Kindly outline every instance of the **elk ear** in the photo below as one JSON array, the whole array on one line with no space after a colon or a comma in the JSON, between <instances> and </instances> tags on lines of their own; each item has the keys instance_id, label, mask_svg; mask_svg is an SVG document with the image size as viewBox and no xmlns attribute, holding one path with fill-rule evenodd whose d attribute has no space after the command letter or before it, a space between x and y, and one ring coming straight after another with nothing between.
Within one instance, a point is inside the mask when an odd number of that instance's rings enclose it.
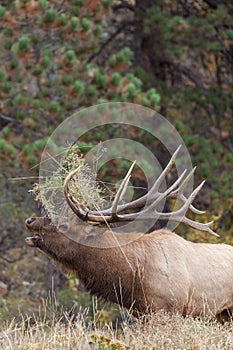
<instances>
[{"instance_id":1,"label":"elk ear","mask_svg":"<svg viewBox=\"0 0 233 350\"><path fill-rule=\"evenodd\" d=\"M96 226L94 222L94 225L84 225L86 226L84 230L85 234L85 239L93 238L99 236L101 236L106 230L106 228L104 227L100 227L98 223Z\"/></svg>"}]
</instances>

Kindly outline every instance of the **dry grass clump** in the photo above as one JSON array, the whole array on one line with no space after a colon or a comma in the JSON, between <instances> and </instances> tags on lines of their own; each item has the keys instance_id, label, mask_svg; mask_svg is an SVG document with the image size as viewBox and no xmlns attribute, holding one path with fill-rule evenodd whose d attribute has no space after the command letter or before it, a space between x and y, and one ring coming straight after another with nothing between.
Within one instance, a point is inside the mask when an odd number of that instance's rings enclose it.
<instances>
[{"instance_id":1,"label":"dry grass clump","mask_svg":"<svg viewBox=\"0 0 233 350\"><path fill-rule=\"evenodd\" d=\"M63 193L63 188L64 182L69 173L77 169L77 171L70 182L69 187L70 193L83 208L91 210L99 210L103 208L105 203L105 196L109 195L106 187L101 186L100 183L96 179L96 174L91 166L87 164L77 146L73 146L68 152L63 162L51 175L47 177L39 184L35 184L31 192L35 194L35 199L41 203L47 214L53 222L56 222L58 217L62 214L68 216L70 211L65 206L65 201Z\"/></svg>"},{"instance_id":2,"label":"dry grass clump","mask_svg":"<svg viewBox=\"0 0 233 350\"><path fill-rule=\"evenodd\" d=\"M19 350L44 350L75 349L79 350L94 349L109 349L114 350L132 349L143 350L156 349L154 350L185 349L190 350L199 349L224 350L233 348L233 340L232 327L231 323L220 324L216 321L194 319L190 317L184 318L177 315L171 315L161 312L156 315L152 315L130 323L124 322L118 330L109 325L101 327L96 324L86 325L81 313L74 322L57 320L56 317L50 321L36 320L33 325L28 326L26 320L17 325L13 320L10 325L3 328L0 333L0 348L6 350L10 349Z\"/></svg>"},{"instance_id":3,"label":"dry grass clump","mask_svg":"<svg viewBox=\"0 0 233 350\"><path fill-rule=\"evenodd\" d=\"M139 320L135 327L126 325L123 330L124 340L127 344L130 344L130 349L165 349L163 350L184 349L190 350L199 349L205 350L229 349L233 349L233 340L232 327L230 323L220 324L217 320L199 319L194 319L191 317L184 318L179 315L172 315L162 312L161 312L156 315L152 315Z\"/></svg>"}]
</instances>

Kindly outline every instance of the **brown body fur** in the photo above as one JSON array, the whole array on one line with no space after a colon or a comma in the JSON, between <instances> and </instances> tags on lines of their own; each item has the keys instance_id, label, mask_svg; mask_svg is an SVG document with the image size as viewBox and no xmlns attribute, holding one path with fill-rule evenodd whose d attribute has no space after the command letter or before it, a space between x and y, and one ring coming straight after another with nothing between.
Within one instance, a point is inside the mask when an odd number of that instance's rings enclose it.
<instances>
[{"instance_id":1,"label":"brown body fur","mask_svg":"<svg viewBox=\"0 0 233 350\"><path fill-rule=\"evenodd\" d=\"M155 312L161 309L178 312L183 315L190 314L194 316L213 316L219 314L225 310L233 311L233 247L223 244L213 244L193 243L185 240L176 234L166 230L159 230L145 235L118 233L116 237L124 242L127 236L132 242L117 247L107 248L99 248L74 241L62 233L55 227L46 222L41 218L32 218L33 222L26 221L26 226L37 235L26 239L27 244L40 249L65 271L74 271L85 286L91 293L110 301L115 302L139 314L151 311ZM101 240L111 242L113 234L107 230L101 236ZM100 238L98 236L89 238L89 244ZM43 235L37 234L43 231Z\"/></svg>"}]
</instances>

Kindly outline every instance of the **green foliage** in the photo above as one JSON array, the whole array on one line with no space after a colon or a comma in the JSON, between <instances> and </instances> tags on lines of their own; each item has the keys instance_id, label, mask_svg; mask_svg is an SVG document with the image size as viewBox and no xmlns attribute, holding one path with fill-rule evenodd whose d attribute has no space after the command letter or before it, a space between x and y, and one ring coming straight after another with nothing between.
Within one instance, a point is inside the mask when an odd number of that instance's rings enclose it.
<instances>
[{"instance_id":1,"label":"green foliage","mask_svg":"<svg viewBox=\"0 0 233 350\"><path fill-rule=\"evenodd\" d=\"M63 12L60 16L60 19L59 20L61 25L65 26L66 24L67 26L68 20L68 16L64 13Z\"/></svg>"},{"instance_id":2,"label":"green foliage","mask_svg":"<svg viewBox=\"0 0 233 350\"><path fill-rule=\"evenodd\" d=\"M5 9L1 4L0 6L0 18L3 18L5 14Z\"/></svg>"},{"instance_id":3,"label":"green foliage","mask_svg":"<svg viewBox=\"0 0 233 350\"><path fill-rule=\"evenodd\" d=\"M50 65L51 61L50 55L44 54L41 61L41 65L46 68L47 67Z\"/></svg>"},{"instance_id":4,"label":"green foliage","mask_svg":"<svg viewBox=\"0 0 233 350\"><path fill-rule=\"evenodd\" d=\"M44 22L48 24L49 23L53 23L55 21L56 17L56 13L54 9L52 8L48 9L45 13L44 20Z\"/></svg>"},{"instance_id":5,"label":"green foliage","mask_svg":"<svg viewBox=\"0 0 233 350\"><path fill-rule=\"evenodd\" d=\"M15 147L5 140L6 139L0 138L0 159L4 159L4 156L7 156L7 159L10 160L15 159L16 151Z\"/></svg>"},{"instance_id":6,"label":"green foliage","mask_svg":"<svg viewBox=\"0 0 233 350\"><path fill-rule=\"evenodd\" d=\"M32 150L31 145L28 144L24 145L23 150L23 151L27 156L31 154L32 152Z\"/></svg>"},{"instance_id":7,"label":"green foliage","mask_svg":"<svg viewBox=\"0 0 233 350\"><path fill-rule=\"evenodd\" d=\"M42 65L36 65L34 69L34 72L32 72L36 75L40 75L41 74L43 70Z\"/></svg>"},{"instance_id":8,"label":"green foliage","mask_svg":"<svg viewBox=\"0 0 233 350\"><path fill-rule=\"evenodd\" d=\"M66 59L70 61L76 58L76 55L74 50L68 50L66 53Z\"/></svg>"},{"instance_id":9,"label":"green foliage","mask_svg":"<svg viewBox=\"0 0 233 350\"><path fill-rule=\"evenodd\" d=\"M31 42L35 45L39 43L39 39L40 39L38 34L37 33L33 33L31 37Z\"/></svg>"},{"instance_id":10,"label":"green foliage","mask_svg":"<svg viewBox=\"0 0 233 350\"><path fill-rule=\"evenodd\" d=\"M97 24L95 27L94 32L97 37L101 36L103 32L103 27L101 25Z\"/></svg>"},{"instance_id":11,"label":"green foliage","mask_svg":"<svg viewBox=\"0 0 233 350\"><path fill-rule=\"evenodd\" d=\"M19 105L22 104L24 98L23 94L20 93L16 95L13 102L14 102L15 105Z\"/></svg>"},{"instance_id":12,"label":"green foliage","mask_svg":"<svg viewBox=\"0 0 233 350\"><path fill-rule=\"evenodd\" d=\"M228 163L233 164L233 153L228 153L226 159Z\"/></svg>"},{"instance_id":13,"label":"green foliage","mask_svg":"<svg viewBox=\"0 0 233 350\"><path fill-rule=\"evenodd\" d=\"M1 68L0 70L0 82L3 81L5 81L6 77L6 76L3 70Z\"/></svg>"},{"instance_id":14,"label":"green foliage","mask_svg":"<svg viewBox=\"0 0 233 350\"><path fill-rule=\"evenodd\" d=\"M74 82L73 91L75 94L80 94L84 89L84 85L82 81L78 80L77 80Z\"/></svg>"},{"instance_id":15,"label":"green foliage","mask_svg":"<svg viewBox=\"0 0 233 350\"><path fill-rule=\"evenodd\" d=\"M32 150L35 151L43 151L44 148L47 142L47 138L43 139L41 139L34 141L34 142L32 146Z\"/></svg>"},{"instance_id":16,"label":"green foliage","mask_svg":"<svg viewBox=\"0 0 233 350\"><path fill-rule=\"evenodd\" d=\"M88 18L84 17L81 19L81 28L83 31L87 31L91 29L91 22Z\"/></svg>"},{"instance_id":17,"label":"green foliage","mask_svg":"<svg viewBox=\"0 0 233 350\"><path fill-rule=\"evenodd\" d=\"M4 138L8 138L10 134L10 127L6 126L2 131L2 134Z\"/></svg>"},{"instance_id":18,"label":"green foliage","mask_svg":"<svg viewBox=\"0 0 233 350\"><path fill-rule=\"evenodd\" d=\"M10 92L12 88L12 84L10 82L6 81L2 84L2 89L5 93L9 93Z\"/></svg>"},{"instance_id":19,"label":"green foliage","mask_svg":"<svg viewBox=\"0 0 233 350\"><path fill-rule=\"evenodd\" d=\"M19 52L26 52L30 51L31 47L30 42L30 40L28 36L23 36L19 39L18 44L18 48Z\"/></svg>"},{"instance_id":20,"label":"green foliage","mask_svg":"<svg viewBox=\"0 0 233 350\"><path fill-rule=\"evenodd\" d=\"M103 0L102 3L104 7L108 8L113 4L114 0Z\"/></svg>"},{"instance_id":21,"label":"green foliage","mask_svg":"<svg viewBox=\"0 0 233 350\"><path fill-rule=\"evenodd\" d=\"M110 66L114 67L115 65L120 64L127 64L125 65L130 66L133 55L132 51L128 48L126 47L110 57L109 62Z\"/></svg>"},{"instance_id":22,"label":"green foliage","mask_svg":"<svg viewBox=\"0 0 233 350\"><path fill-rule=\"evenodd\" d=\"M84 4L83 5L83 0L72 0L72 4L78 6L83 6Z\"/></svg>"},{"instance_id":23,"label":"green foliage","mask_svg":"<svg viewBox=\"0 0 233 350\"><path fill-rule=\"evenodd\" d=\"M134 84L136 88L141 88L143 84L142 81L133 74L131 73L127 73L129 74L126 74L127 79L130 81Z\"/></svg>"},{"instance_id":24,"label":"green foliage","mask_svg":"<svg viewBox=\"0 0 233 350\"><path fill-rule=\"evenodd\" d=\"M128 84L126 88L127 88L127 92L130 99L132 99L137 96L137 90L136 86L132 83L131 83L129 84Z\"/></svg>"},{"instance_id":25,"label":"green foliage","mask_svg":"<svg viewBox=\"0 0 233 350\"><path fill-rule=\"evenodd\" d=\"M13 58L10 63L10 69L14 69L18 68L19 64L19 61L15 58Z\"/></svg>"},{"instance_id":26,"label":"green foliage","mask_svg":"<svg viewBox=\"0 0 233 350\"><path fill-rule=\"evenodd\" d=\"M46 8L48 4L48 1L46 0L39 0L39 5L41 10L44 11L45 11Z\"/></svg>"},{"instance_id":27,"label":"green foliage","mask_svg":"<svg viewBox=\"0 0 233 350\"><path fill-rule=\"evenodd\" d=\"M233 29L228 29L226 32L227 37L231 40L233 40Z\"/></svg>"},{"instance_id":28,"label":"green foliage","mask_svg":"<svg viewBox=\"0 0 233 350\"><path fill-rule=\"evenodd\" d=\"M179 7L178 2L174 2L174 9L170 12L169 7L148 5L143 27L144 35L145 55L151 65L151 73L155 71L156 89L162 97L161 102L155 98L155 102L165 106L167 119L174 123L184 139L192 156L193 163L198 165L197 172L197 178L206 178L210 188L205 187L207 194L211 194L210 201L206 197L203 201L210 211L217 208L219 214L223 209L223 202L227 199L231 202L232 178L233 165L230 163L232 151L232 143L229 139L231 134L230 127L232 123L230 101L231 82L227 77L231 70L227 56L231 35L232 21L230 5L225 3L218 4L215 9L207 5L196 8L192 7L186 9L186 16L183 6ZM147 72L139 66L136 71L140 73L140 79L149 84L153 85L153 81ZM151 94L149 90L142 100L142 104L146 106L150 103ZM221 24L223 20L225 24L223 29ZM231 176L225 176L225 172Z\"/></svg>"},{"instance_id":29,"label":"green foliage","mask_svg":"<svg viewBox=\"0 0 233 350\"><path fill-rule=\"evenodd\" d=\"M5 140L0 138L0 148L1 152L3 152L4 153L6 149L7 145L6 141Z\"/></svg>"},{"instance_id":30,"label":"green foliage","mask_svg":"<svg viewBox=\"0 0 233 350\"><path fill-rule=\"evenodd\" d=\"M56 113L60 111L60 105L58 101L51 101L49 105L49 109L52 113Z\"/></svg>"},{"instance_id":31,"label":"green foliage","mask_svg":"<svg viewBox=\"0 0 233 350\"><path fill-rule=\"evenodd\" d=\"M106 76L105 74L98 71L96 73L95 71L94 79L94 83L99 87L104 87L106 84L106 80L107 82Z\"/></svg>"},{"instance_id":32,"label":"green foliage","mask_svg":"<svg viewBox=\"0 0 233 350\"><path fill-rule=\"evenodd\" d=\"M157 89L152 88L147 91L147 96L150 102L150 105L154 107L160 102L160 96L156 90Z\"/></svg>"},{"instance_id":33,"label":"green foliage","mask_svg":"<svg viewBox=\"0 0 233 350\"><path fill-rule=\"evenodd\" d=\"M12 28L8 27L5 27L3 30L3 34L6 36L11 36L12 34Z\"/></svg>"},{"instance_id":34,"label":"green foliage","mask_svg":"<svg viewBox=\"0 0 233 350\"><path fill-rule=\"evenodd\" d=\"M6 50L10 50L12 45L11 40L7 39L5 40L4 41L4 47Z\"/></svg>"},{"instance_id":35,"label":"green foliage","mask_svg":"<svg viewBox=\"0 0 233 350\"><path fill-rule=\"evenodd\" d=\"M117 86L119 85L122 78L122 75L116 72L115 71L112 75L111 82L112 85Z\"/></svg>"},{"instance_id":36,"label":"green foliage","mask_svg":"<svg viewBox=\"0 0 233 350\"><path fill-rule=\"evenodd\" d=\"M93 171L80 154L79 147L74 146L70 149L69 149L61 167L44 180L44 184L36 184L33 189L33 191L36 196L36 200L40 201L51 219L55 223L59 214L53 209L55 208L53 198L56 198L56 193L62 189L66 177L71 171L76 170L76 173L71 182L69 188L71 195L85 208L94 209L96 210L102 208L105 202L104 197L105 192L96 180L95 175ZM37 141L33 145L34 150L41 150L45 144ZM29 153L27 158L29 163L33 158L32 153Z\"/></svg>"},{"instance_id":37,"label":"green foliage","mask_svg":"<svg viewBox=\"0 0 233 350\"><path fill-rule=\"evenodd\" d=\"M127 63L131 60L133 56L133 51L132 53L131 49L126 47L126 48L123 49L116 54L116 61L119 63Z\"/></svg>"},{"instance_id":38,"label":"green foliage","mask_svg":"<svg viewBox=\"0 0 233 350\"><path fill-rule=\"evenodd\" d=\"M29 52L31 49L31 45L29 37L25 35L22 35L19 39L15 44L13 44L11 49L14 54L21 54Z\"/></svg>"},{"instance_id":39,"label":"green foliage","mask_svg":"<svg viewBox=\"0 0 233 350\"><path fill-rule=\"evenodd\" d=\"M63 78L62 82L63 84L68 86L69 85L72 83L73 79L73 77L69 75L64 75Z\"/></svg>"},{"instance_id":40,"label":"green foliage","mask_svg":"<svg viewBox=\"0 0 233 350\"><path fill-rule=\"evenodd\" d=\"M88 85L85 90L86 94L89 98L95 98L97 94L97 89L94 87L96 86Z\"/></svg>"},{"instance_id":41,"label":"green foliage","mask_svg":"<svg viewBox=\"0 0 233 350\"><path fill-rule=\"evenodd\" d=\"M61 13L58 4L54 4L41 0L30 14L33 25L31 29L28 22L18 34L16 27L6 24L3 32L7 39L4 50L11 48L10 59L0 72L1 88L7 108L6 114L14 115L17 120L23 121L26 115L31 120L31 115L36 122L33 127L31 122L29 129L34 131L41 124L40 119L55 115L60 121L72 112L77 104L77 96L79 105L83 107L90 105L90 103L125 100L141 102L145 93L143 83L134 72L129 72L129 67L133 59L134 52L126 45L113 50L110 59L106 59L103 66L92 62L87 64L89 56L98 51L102 44L101 34L106 30L106 23L104 18L106 9L101 5L96 3L94 11L96 17L88 17L84 4L80 1L71 2ZM31 10L31 1L19 5L19 15L15 23L20 20L21 16L27 7ZM148 106L156 105L159 97L151 95L147 102ZM48 121L48 129L50 124L55 125L55 118ZM48 33L50 25L53 31L53 39ZM24 130L24 136L30 139L28 130ZM108 62L112 60L113 64L112 69ZM11 98L6 98L8 94L12 94ZM110 7L110 2L103 5ZM14 10L10 15L15 16ZM92 33L87 37L86 32ZM46 128L42 131L47 133ZM9 69L15 71L10 73ZM36 113L35 109L40 112Z\"/></svg>"},{"instance_id":42,"label":"green foliage","mask_svg":"<svg viewBox=\"0 0 233 350\"><path fill-rule=\"evenodd\" d=\"M79 18L78 18L74 16L74 18L73 16L70 20L70 27L71 31L77 31L79 27Z\"/></svg>"}]
</instances>

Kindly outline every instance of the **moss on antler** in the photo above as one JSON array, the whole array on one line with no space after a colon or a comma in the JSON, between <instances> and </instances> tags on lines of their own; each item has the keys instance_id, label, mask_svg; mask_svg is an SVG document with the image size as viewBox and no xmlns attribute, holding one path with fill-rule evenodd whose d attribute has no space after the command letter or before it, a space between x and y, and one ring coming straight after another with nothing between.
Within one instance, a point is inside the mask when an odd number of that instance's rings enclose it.
<instances>
[{"instance_id":1,"label":"moss on antler","mask_svg":"<svg viewBox=\"0 0 233 350\"><path fill-rule=\"evenodd\" d=\"M52 174L43 179L40 184L35 184L30 192L32 192L35 196L35 200L39 201L52 221L56 221L61 214L66 216L69 212L67 207L65 210L65 199L63 195L63 187L65 179L72 170L79 169L70 183L69 190L71 195L85 208L92 210L100 210L104 205L105 201L106 189L101 186L99 181L96 181L96 173L94 170L86 161L76 145L73 145L69 150L63 162Z\"/></svg>"}]
</instances>

